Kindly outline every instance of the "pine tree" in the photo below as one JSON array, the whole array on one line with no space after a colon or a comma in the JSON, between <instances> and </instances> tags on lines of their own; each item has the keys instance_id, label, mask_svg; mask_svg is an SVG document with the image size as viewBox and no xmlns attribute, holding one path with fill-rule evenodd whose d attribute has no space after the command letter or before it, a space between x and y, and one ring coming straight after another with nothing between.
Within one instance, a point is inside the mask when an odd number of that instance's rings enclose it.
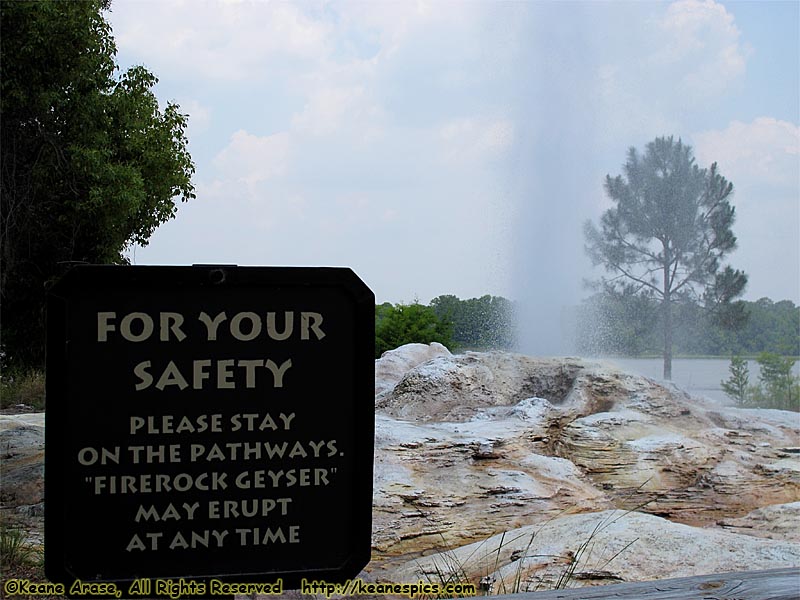
<instances>
[{"instance_id":1,"label":"pine tree","mask_svg":"<svg viewBox=\"0 0 800 600\"><path fill-rule=\"evenodd\" d=\"M724 257L737 247L732 228L735 212L729 200L734 186L718 173L716 162L708 169L702 169L695 162L691 147L669 137L661 137L648 144L643 157L632 147L624 168L625 176L606 177L605 191L615 205L602 215L599 229L590 222L585 223L586 249L595 265L601 265L614 276L599 282L607 289L620 289L624 287L636 294L651 295L659 301L662 313L663 335L664 379L672 379L673 305L680 301L701 301L704 306L715 313L718 321L733 328L745 319L742 303L732 301L744 292L747 278L744 273L721 264Z\"/></svg>"},{"instance_id":2,"label":"pine tree","mask_svg":"<svg viewBox=\"0 0 800 600\"><path fill-rule=\"evenodd\" d=\"M749 372L747 362L745 359L739 356L732 356L729 368L730 377L726 380L721 382L721 388L729 397L736 401L737 405L742 406L747 405L749 382Z\"/></svg>"}]
</instances>

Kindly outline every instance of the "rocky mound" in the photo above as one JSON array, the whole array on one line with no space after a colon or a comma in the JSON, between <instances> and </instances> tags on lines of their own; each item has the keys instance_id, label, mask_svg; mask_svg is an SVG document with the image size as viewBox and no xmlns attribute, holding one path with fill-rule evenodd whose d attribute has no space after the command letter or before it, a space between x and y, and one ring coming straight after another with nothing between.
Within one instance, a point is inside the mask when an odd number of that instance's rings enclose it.
<instances>
[{"instance_id":1,"label":"rocky mound","mask_svg":"<svg viewBox=\"0 0 800 600\"><path fill-rule=\"evenodd\" d=\"M363 575L368 579L393 581L493 579L495 592L551 587L567 573L573 586L800 565L800 416L793 412L726 408L642 377L628 375L602 363L575 359L540 359L500 352L451 355L444 346L415 344L389 352L376 362L376 435L373 515L373 559ZM0 415L0 450L3 456L0 501L5 518L22 521L34 542L40 541L44 415L33 415Z\"/></svg>"},{"instance_id":2,"label":"rocky mound","mask_svg":"<svg viewBox=\"0 0 800 600\"><path fill-rule=\"evenodd\" d=\"M477 578L488 575L486 565L470 571L463 562L481 548L491 556L499 582L511 571L534 587L552 585L554 576L568 567L595 526L613 514L614 526L597 539L618 553L640 533L642 537L604 567L602 577L590 574L599 568L581 562L574 580L586 583L648 579L800 564L800 548L794 543L800 493L800 419L796 413L723 407L639 376L628 375L602 363L573 359L540 359L494 352L441 355L421 361L377 395L373 577L430 578L448 564ZM510 539L528 540L541 527L540 536L552 535L552 542L531 545L539 559L521 563L522 547ZM414 364L418 348L404 347L395 351L391 360ZM714 547L741 548L733 553L709 552Z\"/></svg>"},{"instance_id":3,"label":"rocky mound","mask_svg":"<svg viewBox=\"0 0 800 600\"><path fill-rule=\"evenodd\" d=\"M769 569L775 566L797 564L800 551L795 543L742 536L722 531L703 529L675 523L652 515L635 512L609 510L601 512L567 516L505 532L475 543L408 561L394 572L403 581L436 580L452 566L474 573L484 573L494 585L493 591L500 593L552 590L569 572L571 587L582 584L599 584L690 576L710 573Z\"/></svg>"},{"instance_id":4,"label":"rocky mound","mask_svg":"<svg viewBox=\"0 0 800 600\"><path fill-rule=\"evenodd\" d=\"M457 356L439 355L407 371L390 390L379 395L375 402L378 410L393 417L416 421L441 421L458 422L470 420L491 407L510 406L528 398L537 397L558 405L579 404L587 400L575 391L585 387L578 381L592 376L595 370L578 360L564 359L539 359L499 352L482 354L472 353ZM398 354L416 354L416 349L403 347L403 352L390 357L384 356L377 362L376 371L383 371L382 361L389 357L395 362Z\"/></svg>"}]
</instances>

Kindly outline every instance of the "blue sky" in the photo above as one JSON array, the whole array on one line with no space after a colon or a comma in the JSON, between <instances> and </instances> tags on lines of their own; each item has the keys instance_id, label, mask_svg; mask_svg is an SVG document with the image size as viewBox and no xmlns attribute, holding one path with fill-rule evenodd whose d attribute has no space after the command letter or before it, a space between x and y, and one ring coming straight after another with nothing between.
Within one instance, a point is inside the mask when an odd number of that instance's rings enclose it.
<instances>
[{"instance_id":1,"label":"blue sky","mask_svg":"<svg viewBox=\"0 0 800 600\"><path fill-rule=\"evenodd\" d=\"M424 301L448 292L464 298L491 293L517 298L545 314L581 299L581 280L594 274L582 251L581 224L610 206L601 186L605 174L618 175L629 145L639 148L659 135L676 135L692 146L701 167L718 161L720 172L734 183L739 247L729 262L751 276L746 297L800 300L800 55L798 2L724 2L685 0L674 2L348 2L160 1L116 0L109 15L117 42L121 67L142 63L161 79L155 91L162 102L175 101L190 115L190 149L195 160L197 199L180 207L177 218L158 229L148 246L129 252L135 264L339 265L352 267L383 301Z\"/></svg>"}]
</instances>

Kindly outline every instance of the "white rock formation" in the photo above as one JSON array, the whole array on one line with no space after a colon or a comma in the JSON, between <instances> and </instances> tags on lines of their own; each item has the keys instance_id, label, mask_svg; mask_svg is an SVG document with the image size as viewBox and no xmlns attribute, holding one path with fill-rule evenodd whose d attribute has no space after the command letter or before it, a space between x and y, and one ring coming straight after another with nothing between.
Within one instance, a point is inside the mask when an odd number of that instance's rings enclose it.
<instances>
[{"instance_id":1,"label":"white rock formation","mask_svg":"<svg viewBox=\"0 0 800 600\"><path fill-rule=\"evenodd\" d=\"M415 344L388 352L376 362L376 434L373 516L373 559L363 574L367 579L395 581L436 580L452 567L457 581L496 578L494 592L551 587L567 573L573 586L800 565L800 414L773 410L746 410L719 406L641 377L628 375L602 363L573 359L538 359L500 352L451 355L444 346ZM44 418L40 415L0 415L0 448L2 452L2 510L28 522L35 539L41 526L42 474Z\"/></svg>"},{"instance_id":2,"label":"white rock formation","mask_svg":"<svg viewBox=\"0 0 800 600\"><path fill-rule=\"evenodd\" d=\"M441 344L435 342L429 345L418 343L408 344L386 352L376 361L375 392L376 397L394 388L398 381L410 370L420 364L439 356L451 356L449 350Z\"/></svg>"},{"instance_id":3,"label":"white rock formation","mask_svg":"<svg viewBox=\"0 0 800 600\"><path fill-rule=\"evenodd\" d=\"M394 575L398 580L442 582L450 577L457 581L462 570L495 580L495 593L553 589L561 578L569 579L569 588L589 583L596 584L692 576L720 572L758 570L799 564L800 546L791 542L743 536L723 531L703 529L676 523L648 514L615 510L567 516L509 531L469 545L412 560L397 568Z\"/></svg>"},{"instance_id":4,"label":"white rock formation","mask_svg":"<svg viewBox=\"0 0 800 600\"><path fill-rule=\"evenodd\" d=\"M791 412L722 407L644 378L625 374L603 363L571 359L541 359L496 352L436 356L381 384L377 397L373 558L367 570L371 578L394 580L437 579L446 563L476 581L491 574L509 590L512 581L534 588L552 586L567 569L598 523L614 521L592 537L595 549L600 543L610 549L598 563L585 561L573 564L572 585L627 581L728 571L800 565L800 550L795 542L800 491L800 416ZM492 568L470 562L482 553L489 556ZM535 530L537 542L524 550ZM520 562L527 551L538 556ZM375 364L379 378L382 371L381 359Z\"/></svg>"}]
</instances>

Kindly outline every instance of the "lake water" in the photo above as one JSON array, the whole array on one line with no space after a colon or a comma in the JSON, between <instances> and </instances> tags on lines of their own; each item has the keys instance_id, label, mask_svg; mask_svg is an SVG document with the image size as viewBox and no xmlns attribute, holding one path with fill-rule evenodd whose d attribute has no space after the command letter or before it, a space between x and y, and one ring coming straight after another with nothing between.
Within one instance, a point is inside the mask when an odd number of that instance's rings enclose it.
<instances>
[{"instance_id":1,"label":"lake water","mask_svg":"<svg viewBox=\"0 0 800 600\"><path fill-rule=\"evenodd\" d=\"M735 404L721 389L720 382L729 378L730 359L679 359L672 359L673 382L691 394L705 396L723 404L730 405ZM603 361L610 363L627 372L645 376L660 381L663 374L663 359L607 358L602 358ZM748 361L749 377L751 384L758 384L759 367L755 361ZM800 363L795 363L793 370L794 374L800 374Z\"/></svg>"}]
</instances>

